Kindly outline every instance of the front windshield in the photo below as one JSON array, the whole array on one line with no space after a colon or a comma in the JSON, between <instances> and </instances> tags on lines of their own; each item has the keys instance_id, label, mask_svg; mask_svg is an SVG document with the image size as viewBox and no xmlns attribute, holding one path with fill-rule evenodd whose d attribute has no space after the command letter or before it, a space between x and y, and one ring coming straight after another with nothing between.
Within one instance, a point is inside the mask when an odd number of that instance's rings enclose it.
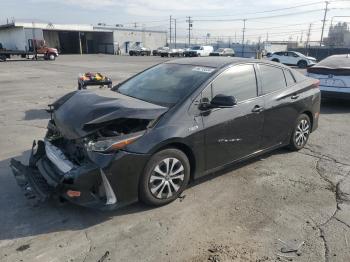
<instances>
[{"instance_id":1,"label":"front windshield","mask_svg":"<svg viewBox=\"0 0 350 262\"><path fill-rule=\"evenodd\" d=\"M200 50L200 46L194 46L190 49L195 50Z\"/></svg>"},{"instance_id":2,"label":"front windshield","mask_svg":"<svg viewBox=\"0 0 350 262\"><path fill-rule=\"evenodd\" d=\"M189 95L211 76L215 69L210 67L204 67L189 65L172 64L161 64L151 68L137 75L119 86L117 91L125 95L129 96L152 103L168 107L170 107L177 103L179 100Z\"/></svg>"}]
</instances>

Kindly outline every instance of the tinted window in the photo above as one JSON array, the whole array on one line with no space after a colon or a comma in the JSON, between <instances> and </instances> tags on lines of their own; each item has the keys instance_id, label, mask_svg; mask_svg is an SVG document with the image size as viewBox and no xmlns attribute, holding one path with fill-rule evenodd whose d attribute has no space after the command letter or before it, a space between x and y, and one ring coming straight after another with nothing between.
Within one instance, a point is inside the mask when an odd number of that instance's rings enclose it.
<instances>
[{"instance_id":1,"label":"tinted window","mask_svg":"<svg viewBox=\"0 0 350 262\"><path fill-rule=\"evenodd\" d=\"M257 96L257 91L255 71L253 65L239 65L228 69L215 79L212 85L213 87L213 96L218 95L216 94L221 94L229 96L234 96L238 102L246 100Z\"/></svg>"},{"instance_id":2,"label":"tinted window","mask_svg":"<svg viewBox=\"0 0 350 262\"><path fill-rule=\"evenodd\" d=\"M284 70L287 84L287 86L291 86L295 84L295 82L294 78L291 73L290 70Z\"/></svg>"},{"instance_id":3,"label":"tinted window","mask_svg":"<svg viewBox=\"0 0 350 262\"><path fill-rule=\"evenodd\" d=\"M265 65L259 65L260 70L261 74L262 88L263 94L267 94L286 87L286 83L283 71L282 69L276 67Z\"/></svg>"},{"instance_id":4,"label":"tinted window","mask_svg":"<svg viewBox=\"0 0 350 262\"><path fill-rule=\"evenodd\" d=\"M117 91L125 95L133 97L152 103L165 106L172 106L180 100L188 95L202 84L206 80L207 80L216 69L209 67L202 67L189 65L169 64L160 64L143 72L120 85Z\"/></svg>"}]
</instances>

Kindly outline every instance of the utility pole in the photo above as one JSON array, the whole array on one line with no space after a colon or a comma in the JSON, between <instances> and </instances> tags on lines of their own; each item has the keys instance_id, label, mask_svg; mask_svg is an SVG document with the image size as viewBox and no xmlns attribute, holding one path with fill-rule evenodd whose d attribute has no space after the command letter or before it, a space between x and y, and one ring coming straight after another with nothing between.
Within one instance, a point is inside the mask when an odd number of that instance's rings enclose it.
<instances>
[{"instance_id":1,"label":"utility pole","mask_svg":"<svg viewBox=\"0 0 350 262\"><path fill-rule=\"evenodd\" d=\"M134 23L134 28L137 28L137 22Z\"/></svg>"},{"instance_id":2,"label":"utility pole","mask_svg":"<svg viewBox=\"0 0 350 262\"><path fill-rule=\"evenodd\" d=\"M244 57L245 40L246 22L246 19L243 19L243 27L242 34L243 32L242 41L242 57Z\"/></svg>"},{"instance_id":3,"label":"utility pole","mask_svg":"<svg viewBox=\"0 0 350 262\"><path fill-rule=\"evenodd\" d=\"M306 46L306 48L309 44L311 33L312 23L310 23L307 35Z\"/></svg>"},{"instance_id":4,"label":"utility pole","mask_svg":"<svg viewBox=\"0 0 350 262\"><path fill-rule=\"evenodd\" d=\"M188 16L188 20L185 21L188 22L188 43L189 47L188 45L189 48L191 44L191 31L193 26L192 22L194 21L191 20L191 16Z\"/></svg>"},{"instance_id":5,"label":"utility pole","mask_svg":"<svg viewBox=\"0 0 350 262\"><path fill-rule=\"evenodd\" d=\"M171 48L172 40L172 17L170 14L170 20L169 21L170 27L169 30L170 28L169 39L169 48Z\"/></svg>"},{"instance_id":6,"label":"utility pole","mask_svg":"<svg viewBox=\"0 0 350 262\"><path fill-rule=\"evenodd\" d=\"M270 41L269 40L269 33L267 31L266 36L266 42Z\"/></svg>"},{"instance_id":7,"label":"utility pole","mask_svg":"<svg viewBox=\"0 0 350 262\"><path fill-rule=\"evenodd\" d=\"M174 39L175 47L176 49L177 41L177 22L175 18L174 21Z\"/></svg>"},{"instance_id":8,"label":"utility pole","mask_svg":"<svg viewBox=\"0 0 350 262\"><path fill-rule=\"evenodd\" d=\"M328 9L329 1L326 1L325 3L326 5L324 15L324 17L322 21L323 22L321 36L320 42L320 46L322 46L323 40L324 29L327 15Z\"/></svg>"}]
</instances>

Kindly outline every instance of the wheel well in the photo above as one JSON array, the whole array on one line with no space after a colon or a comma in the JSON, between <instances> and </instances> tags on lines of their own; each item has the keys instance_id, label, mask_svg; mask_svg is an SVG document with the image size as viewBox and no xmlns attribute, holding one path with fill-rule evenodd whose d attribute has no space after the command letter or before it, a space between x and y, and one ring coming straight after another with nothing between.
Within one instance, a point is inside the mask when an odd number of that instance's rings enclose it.
<instances>
[{"instance_id":1,"label":"wheel well","mask_svg":"<svg viewBox=\"0 0 350 262\"><path fill-rule=\"evenodd\" d=\"M299 59L298 64L301 63L306 63L307 65L307 61L303 59L301 60L300 61Z\"/></svg>"},{"instance_id":2,"label":"wheel well","mask_svg":"<svg viewBox=\"0 0 350 262\"><path fill-rule=\"evenodd\" d=\"M277 62L279 62L279 59L275 58L273 58L272 61Z\"/></svg>"},{"instance_id":3,"label":"wheel well","mask_svg":"<svg viewBox=\"0 0 350 262\"><path fill-rule=\"evenodd\" d=\"M195 171L196 167L196 164L195 157L191 148L186 145L182 143L174 142L176 143L171 143L164 146L158 149L158 152L165 149L170 148L175 148L183 152L187 157L189 161L190 165L190 180L193 180L194 178Z\"/></svg>"},{"instance_id":4,"label":"wheel well","mask_svg":"<svg viewBox=\"0 0 350 262\"><path fill-rule=\"evenodd\" d=\"M311 112L309 111L305 111L301 114L305 114L309 117L311 125L311 131L313 127L313 116Z\"/></svg>"}]
</instances>

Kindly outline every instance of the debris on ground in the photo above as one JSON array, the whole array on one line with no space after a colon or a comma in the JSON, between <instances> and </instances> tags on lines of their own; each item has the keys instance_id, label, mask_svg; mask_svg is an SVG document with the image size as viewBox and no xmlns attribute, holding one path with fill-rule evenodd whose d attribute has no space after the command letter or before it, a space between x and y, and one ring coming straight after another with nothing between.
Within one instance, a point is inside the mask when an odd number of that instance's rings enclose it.
<instances>
[{"instance_id":1,"label":"debris on ground","mask_svg":"<svg viewBox=\"0 0 350 262\"><path fill-rule=\"evenodd\" d=\"M30 248L30 245L29 244L25 244L20 246L15 250L21 252L26 250Z\"/></svg>"},{"instance_id":2,"label":"debris on ground","mask_svg":"<svg viewBox=\"0 0 350 262\"><path fill-rule=\"evenodd\" d=\"M100 262L104 262L108 257L110 253L108 252L110 251L106 251L104 255L97 261Z\"/></svg>"}]
</instances>

